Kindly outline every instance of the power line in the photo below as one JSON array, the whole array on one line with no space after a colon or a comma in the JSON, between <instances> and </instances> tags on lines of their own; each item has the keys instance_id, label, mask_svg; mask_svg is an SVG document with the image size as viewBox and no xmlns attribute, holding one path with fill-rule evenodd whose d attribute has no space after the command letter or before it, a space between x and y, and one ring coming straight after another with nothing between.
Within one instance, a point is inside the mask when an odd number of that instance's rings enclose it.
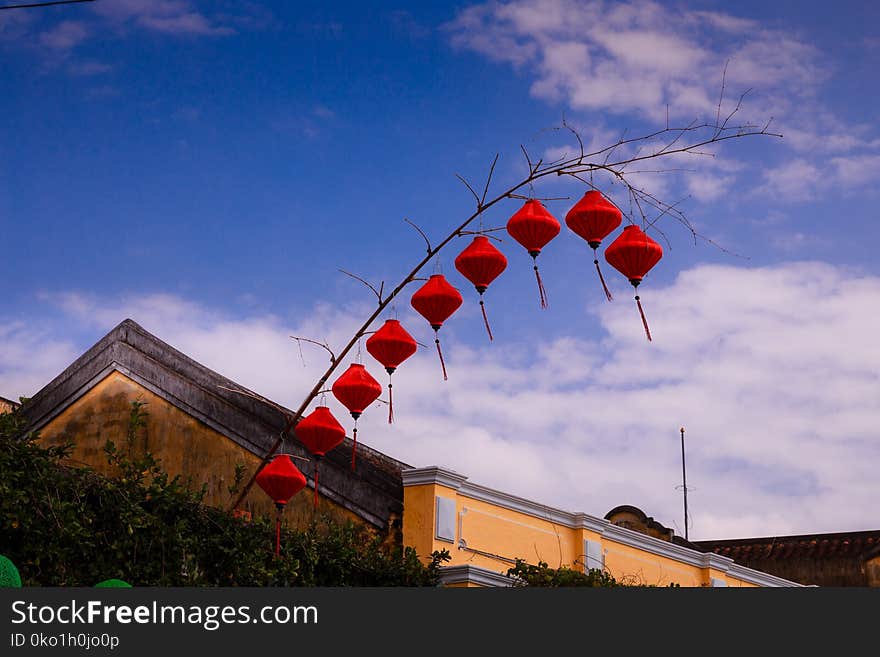
<instances>
[{"instance_id":1,"label":"power line","mask_svg":"<svg viewBox=\"0 0 880 657\"><path fill-rule=\"evenodd\" d=\"M69 4L96 1L94 0L54 0L52 1L28 4L8 5L0 6L0 10L12 9L31 8L65 4Z\"/></svg>"}]
</instances>

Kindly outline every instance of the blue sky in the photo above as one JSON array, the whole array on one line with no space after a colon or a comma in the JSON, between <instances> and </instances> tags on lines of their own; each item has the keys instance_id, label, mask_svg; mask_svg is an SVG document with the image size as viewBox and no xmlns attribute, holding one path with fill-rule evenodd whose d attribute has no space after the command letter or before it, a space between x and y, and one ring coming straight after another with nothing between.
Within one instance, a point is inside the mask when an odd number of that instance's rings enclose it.
<instances>
[{"instance_id":1,"label":"blue sky","mask_svg":"<svg viewBox=\"0 0 880 657\"><path fill-rule=\"evenodd\" d=\"M471 288L451 264L468 240L457 240L441 254L440 267L465 296L465 306L443 330L451 381L438 380L436 354L424 349L399 374L393 428L364 414L364 441L415 466L445 464L480 482L551 504L601 516L616 504L634 504L680 532L678 426L691 434L692 538L876 529L870 509L878 491L868 464L877 460L880 272L875 255L880 146L877 124L880 11L871 2L773 2L578 2L527 0L510 3L344 3L312 8L287 3L102 0L93 3L1 12L0 246L0 396L32 395L113 326L128 316L199 361L288 406L296 407L322 369L322 352L296 349L291 332L339 346L370 311L371 293L337 269L392 286L423 254L423 241L402 219L409 218L437 241L473 210L472 200L455 173L480 186L497 152L496 193L524 178L521 144L539 158L573 152L574 144L559 127L563 117L592 145L652 132L669 117L675 125L714 118L726 64L724 111L749 89L737 119L770 124L782 136L733 139L706 156L655 161L662 174L634 174L639 185L680 206L701 234L727 250L697 239L669 216L659 220L666 255L640 288L655 340L646 345L627 283L605 265L615 302L604 302L586 245L566 229L539 258L551 306L540 311L529 258L510 238L499 244L510 264L485 297L496 340L488 344ZM586 188L580 182L556 180L538 185L537 195L570 198L546 203L559 220ZM395 310L417 339L429 345L431 334L401 296ZM485 214L485 227L502 226L522 201L507 200ZM597 177L595 183L629 213L621 185Z\"/></svg>"}]
</instances>

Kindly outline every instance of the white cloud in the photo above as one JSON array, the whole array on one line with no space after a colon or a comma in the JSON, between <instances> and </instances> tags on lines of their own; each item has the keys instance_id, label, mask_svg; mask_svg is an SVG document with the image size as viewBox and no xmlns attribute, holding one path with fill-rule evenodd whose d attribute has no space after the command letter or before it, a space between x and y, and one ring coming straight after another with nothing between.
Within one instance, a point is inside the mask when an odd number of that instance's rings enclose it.
<instances>
[{"instance_id":1,"label":"white cloud","mask_svg":"<svg viewBox=\"0 0 880 657\"><path fill-rule=\"evenodd\" d=\"M401 321L427 346L395 372L395 424L388 426L385 406L370 408L359 421L359 437L375 448L415 466L438 464L458 470L475 481L558 507L601 515L620 503L634 504L667 525L681 525L679 426L686 426L692 539L876 529L876 428L880 415L880 351L872 347L880 326L880 279L814 261L761 268L702 266L682 272L673 284L656 288L647 277L640 293L655 341L647 343L630 290L616 289L615 302L601 306L589 320L604 329L600 338L590 341L574 335L534 345L496 343L491 349L469 347L455 340L454 320L441 334L450 379L444 383L429 332L420 318L402 312ZM91 327L95 338L127 316L192 357L245 386L288 406L297 406L328 363L324 351L302 344L305 367L290 333L342 345L369 309L318 307L294 327L273 316L234 318L171 295L143 296L113 303L69 294L51 298L61 314L57 331L32 334L21 324L5 323L0 330L7 348L0 357L0 395L33 394L35 381L47 381L78 355L63 338L74 327ZM342 406L329 402L343 425L351 426ZM384 385L388 379L377 366L372 372Z\"/></svg>"},{"instance_id":2,"label":"white cloud","mask_svg":"<svg viewBox=\"0 0 880 657\"><path fill-rule=\"evenodd\" d=\"M865 154L867 155L842 156L832 158L830 162L833 167L834 181L847 188L858 187L869 185L876 186L880 178L880 154Z\"/></svg>"},{"instance_id":3,"label":"white cloud","mask_svg":"<svg viewBox=\"0 0 880 657\"><path fill-rule=\"evenodd\" d=\"M782 29L728 13L692 10L645 0L617 2L560 0L516 0L475 5L462 10L445 28L454 47L475 52L496 61L510 64L528 80L534 97L594 116L597 112L634 117L659 125L721 121L736 108L741 93L750 92L729 123L764 127L772 117L771 130L785 135L781 143L797 151L797 159L767 169L762 190L786 199L812 198L811 186L820 179L818 172L829 168L823 156L833 155L830 175L847 188L867 187L877 181L878 140L875 126L855 123L840 117L822 101L823 86L837 65L832 54L790 28ZM700 202L716 201L738 181L733 172L687 176L684 182L689 193ZM719 109L722 75L724 79L724 99ZM669 191L661 186L651 190L659 194Z\"/></svg>"},{"instance_id":4,"label":"white cloud","mask_svg":"<svg viewBox=\"0 0 880 657\"><path fill-rule=\"evenodd\" d=\"M819 49L791 34L764 27L750 20L716 12L682 10L648 0L612 3L599 1L577 2L570 0L515 0L511 2L492 2L463 9L446 27L454 47L471 50L534 75L532 94L547 100L567 103L569 107L638 115L658 121L665 119L667 102L671 116L691 118L696 114L714 119L722 75L726 65L729 101L723 109L729 112L737 95L750 86L773 87L778 97L763 99L761 111L788 105L784 98L810 96L827 74Z\"/></svg>"},{"instance_id":5,"label":"white cloud","mask_svg":"<svg viewBox=\"0 0 880 657\"><path fill-rule=\"evenodd\" d=\"M808 201L814 199L824 178L823 173L816 165L803 158L797 158L778 166L764 171L765 184L755 191L758 193L764 193L777 198L781 197L793 201Z\"/></svg>"},{"instance_id":6,"label":"white cloud","mask_svg":"<svg viewBox=\"0 0 880 657\"><path fill-rule=\"evenodd\" d=\"M845 190L875 188L880 178L880 155L868 154L832 157L824 163L824 168L820 169L820 164L800 157L764 171L764 184L756 189L755 193L768 195L786 200L803 202L815 199L822 188L830 186Z\"/></svg>"}]
</instances>

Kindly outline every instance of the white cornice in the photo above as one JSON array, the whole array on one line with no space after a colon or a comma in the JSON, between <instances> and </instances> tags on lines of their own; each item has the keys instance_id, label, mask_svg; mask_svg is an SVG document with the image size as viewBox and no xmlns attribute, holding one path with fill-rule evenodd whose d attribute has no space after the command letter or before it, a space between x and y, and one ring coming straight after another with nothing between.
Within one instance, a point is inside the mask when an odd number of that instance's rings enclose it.
<instances>
[{"instance_id":1,"label":"white cornice","mask_svg":"<svg viewBox=\"0 0 880 657\"><path fill-rule=\"evenodd\" d=\"M511 587L513 584L513 579L495 571L465 563L464 565L441 567L440 572L440 581L442 585L447 586L453 584L474 584L486 587Z\"/></svg>"},{"instance_id":2,"label":"white cornice","mask_svg":"<svg viewBox=\"0 0 880 657\"><path fill-rule=\"evenodd\" d=\"M468 477L453 471L436 466L429 466L429 467L409 469L401 472L403 487L430 484L435 484L459 490Z\"/></svg>"}]
</instances>

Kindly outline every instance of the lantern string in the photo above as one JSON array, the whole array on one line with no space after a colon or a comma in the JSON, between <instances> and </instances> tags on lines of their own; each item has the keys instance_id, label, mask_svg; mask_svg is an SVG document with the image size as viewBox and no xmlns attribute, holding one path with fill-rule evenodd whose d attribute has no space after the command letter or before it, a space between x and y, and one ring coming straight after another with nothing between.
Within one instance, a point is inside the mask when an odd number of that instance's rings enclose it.
<instances>
[{"instance_id":1,"label":"lantern string","mask_svg":"<svg viewBox=\"0 0 880 657\"><path fill-rule=\"evenodd\" d=\"M356 454L357 444L357 420L355 419L354 427L352 432L353 438L352 456L351 463L351 470L355 471Z\"/></svg>"},{"instance_id":2,"label":"lantern string","mask_svg":"<svg viewBox=\"0 0 880 657\"><path fill-rule=\"evenodd\" d=\"M441 365L443 374L444 381L448 380L447 373L438 335L435 328L435 342Z\"/></svg>"},{"instance_id":3,"label":"lantern string","mask_svg":"<svg viewBox=\"0 0 880 657\"><path fill-rule=\"evenodd\" d=\"M594 261L599 277L601 283L603 287L604 292L608 301L613 301L613 297L610 291L607 286L603 276L600 268L598 259L596 258Z\"/></svg>"},{"instance_id":4,"label":"lantern string","mask_svg":"<svg viewBox=\"0 0 880 657\"><path fill-rule=\"evenodd\" d=\"M645 315L641 304L639 295L636 295L635 298L641 317L644 327L648 341L652 341L651 335Z\"/></svg>"},{"instance_id":5,"label":"lantern string","mask_svg":"<svg viewBox=\"0 0 880 657\"><path fill-rule=\"evenodd\" d=\"M393 407L392 388L392 384L390 381L390 374L389 377L389 382L388 386L389 394L389 409L388 422L390 425L393 421Z\"/></svg>"},{"instance_id":6,"label":"lantern string","mask_svg":"<svg viewBox=\"0 0 880 657\"><path fill-rule=\"evenodd\" d=\"M493 337L486 313L484 303L482 297L479 302L481 309L484 322L488 335L490 341L492 341Z\"/></svg>"},{"instance_id":7,"label":"lantern string","mask_svg":"<svg viewBox=\"0 0 880 657\"><path fill-rule=\"evenodd\" d=\"M535 262L534 269L535 273L539 291L540 301L540 306L543 310L547 308L547 304L546 293L539 271L537 264Z\"/></svg>"}]
</instances>

